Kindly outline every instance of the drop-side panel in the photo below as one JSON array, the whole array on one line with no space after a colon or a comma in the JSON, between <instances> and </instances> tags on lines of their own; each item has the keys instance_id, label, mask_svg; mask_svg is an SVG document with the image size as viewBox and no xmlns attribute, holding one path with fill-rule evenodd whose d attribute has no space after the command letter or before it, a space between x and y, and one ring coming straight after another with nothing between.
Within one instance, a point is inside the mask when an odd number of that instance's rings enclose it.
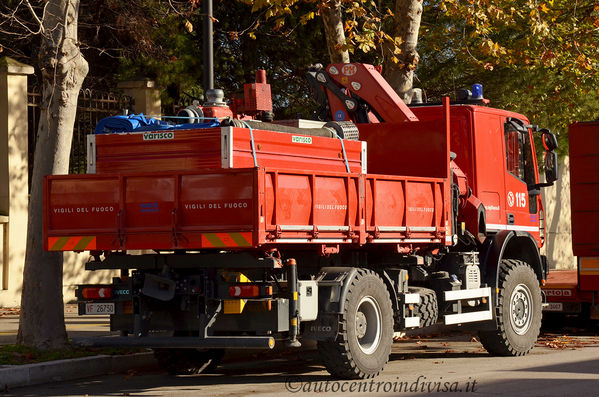
<instances>
[{"instance_id":1,"label":"drop-side panel","mask_svg":"<svg viewBox=\"0 0 599 397\"><path fill-rule=\"evenodd\" d=\"M450 214L448 187L446 179L434 178L422 178L381 175L367 175L365 189L366 229L371 243L416 244L451 244L451 232L448 221Z\"/></svg>"},{"instance_id":2,"label":"drop-side panel","mask_svg":"<svg viewBox=\"0 0 599 397\"><path fill-rule=\"evenodd\" d=\"M265 195L264 218L266 225L266 242L276 244L282 243L295 244L359 244L365 242L363 210L363 193L364 176L359 174L312 172L282 171L267 170L265 174Z\"/></svg>"},{"instance_id":3,"label":"drop-side panel","mask_svg":"<svg viewBox=\"0 0 599 397\"><path fill-rule=\"evenodd\" d=\"M282 245L308 245L319 244L323 246L389 244L401 246L402 252L409 252L423 245L450 243L448 181L440 178L425 178L252 168L196 172L112 175L48 176L45 181L44 241L48 250L120 250L143 249L167 250L184 249L262 249Z\"/></svg>"},{"instance_id":4,"label":"drop-side panel","mask_svg":"<svg viewBox=\"0 0 599 397\"><path fill-rule=\"evenodd\" d=\"M44 226L44 240L47 250L78 250L162 249L245 248L257 245L258 174L258 169L239 169L186 173L174 173L115 175L50 176L45 179Z\"/></svg>"}]
</instances>

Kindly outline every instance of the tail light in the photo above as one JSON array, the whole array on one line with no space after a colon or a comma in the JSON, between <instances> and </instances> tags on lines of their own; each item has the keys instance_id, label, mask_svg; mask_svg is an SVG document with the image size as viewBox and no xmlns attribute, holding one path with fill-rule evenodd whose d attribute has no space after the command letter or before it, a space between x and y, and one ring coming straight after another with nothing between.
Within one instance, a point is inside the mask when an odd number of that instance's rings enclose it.
<instances>
[{"instance_id":1,"label":"tail light","mask_svg":"<svg viewBox=\"0 0 599 397\"><path fill-rule=\"evenodd\" d=\"M108 287L86 287L82 289L81 296L85 299L108 299L112 298L112 289Z\"/></svg>"},{"instance_id":2,"label":"tail light","mask_svg":"<svg viewBox=\"0 0 599 397\"><path fill-rule=\"evenodd\" d=\"M234 285L229 287L229 296L237 298L245 298L256 297L260 296L260 289L258 285L248 284L250 285Z\"/></svg>"}]
</instances>

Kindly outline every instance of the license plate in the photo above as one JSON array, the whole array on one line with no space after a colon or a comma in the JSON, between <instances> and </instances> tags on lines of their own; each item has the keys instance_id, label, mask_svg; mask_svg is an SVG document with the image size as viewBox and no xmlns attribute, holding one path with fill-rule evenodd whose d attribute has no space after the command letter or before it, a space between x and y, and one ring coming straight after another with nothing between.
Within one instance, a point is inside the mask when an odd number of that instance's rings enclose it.
<instances>
[{"instance_id":1,"label":"license plate","mask_svg":"<svg viewBox=\"0 0 599 397\"><path fill-rule=\"evenodd\" d=\"M563 303L548 303L548 305L542 309L545 311L563 311Z\"/></svg>"},{"instance_id":2,"label":"license plate","mask_svg":"<svg viewBox=\"0 0 599 397\"><path fill-rule=\"evenodd\" d=\"M96 315L107 315L115 313L115 303L86 303L85 308L85 314Z\"/></svg>"}]
</instances>

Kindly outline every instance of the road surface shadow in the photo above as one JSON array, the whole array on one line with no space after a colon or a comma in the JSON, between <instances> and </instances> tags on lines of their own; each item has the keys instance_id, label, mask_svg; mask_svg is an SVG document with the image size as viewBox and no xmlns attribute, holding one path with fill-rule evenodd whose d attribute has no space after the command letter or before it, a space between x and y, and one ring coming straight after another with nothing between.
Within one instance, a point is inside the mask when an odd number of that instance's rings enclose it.
<instances>
[{"instance_id":1,"label":"road surface shadow","mask_svg":"<svg viewBox=\"0 0 599 397\"><path fill-rule=\"evenodd\" d=\"M526 371L541 372L547 372L570 373L575 373L579 374L584 373L596 375L599 374L599 359L592 359L594 360L579 361L568 363L562 363L554 365L550 365L527 368Z\"/></svg>"},{"instance_id":2,"label":"road surface shadow","mask_svg":"<svg viewBox=\"0 0 599 397\"><path fill-rule=\"evenodd\" d=\"M209 373L186 376L172 376L154 367L143 372L131 371L127 374L116 374L106 377L69 382L70 394L83 396L116 395L134 395L142 393L146 396L159 395L161 394L145 394L148 390L174 387L183 392L205 386L247 385L247 394L260 390L261 385L279 385L282 393L290 379L301 384L334 380L326 371L316 350L291 352L281 352L273 354L254 354L241 361L238 357L223 364ZM485 353L465 352L419 351L400 353L391 353L390 361L399 361L420 358L449 358L489 356ZM53 390L64 386L60 383L48 385L41 393L38 389L33 393L28 392L28 388L17 389L1 396L53 396L58 395ZM118 388L112 388L107 384L118 384Z\"/></svg>"}]
</instances>

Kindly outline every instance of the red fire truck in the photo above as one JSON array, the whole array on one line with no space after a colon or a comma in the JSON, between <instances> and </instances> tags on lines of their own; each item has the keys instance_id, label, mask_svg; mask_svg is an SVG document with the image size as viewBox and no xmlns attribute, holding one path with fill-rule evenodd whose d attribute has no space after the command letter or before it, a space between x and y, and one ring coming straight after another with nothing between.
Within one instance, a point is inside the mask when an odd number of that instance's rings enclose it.
<instances>
[{"instance_id":1,"label":"red fire truck","mask_svg":"<svg viewBox=\"0 0 599 397\"><path fill-rule=\"evenodd\" d=\"M272 103L260 96L271 91L262 76L249 87L235 115L213 91L206 106L192 106L180 114L226 116L210 123L169 126L144 121L142 126L123 128L121 124L104 123L89 139L89 174L45 177L44 240L48 251L89 251L88 270L119 269L122 274L109 284L78 286L79 314L110 314L112 331L120 331L121 336L78 340L78 344L153 347L159 362L172 373L193 373L229 348L272 348L276 342L299 347L301 340L316 339L325 366L335 377L369 378L377 375L389 359L393 332L436 324L469 324L479 332L481 342L491 354L518 356L531 351L540 329L542 300L540 285L546 278L547 264L539 252L544 240L543 209L533 135L539 133L546 145L546 180L555 181L555 138L549 131L530 124L524 115L488 107L479 86L462 96L462 101L406 107L374 66L354 63L311 67L308 79L321 122L268 123Z\"/></svg>"},{"instance_id":2,"label":"red fire truck","mask_svg":"<svg viewBox=\"0 0 599 397\"><path fill-rule=\"evenodd\" d=\"M543 289L547 297L548 305L543 310L557 313L590 315L591 319L599 320L599 241L596 237L599 230L599 193L597 189L599 185L599 121L573 123L569 128L570 182L572 241L573 254L577 257L577 270L552 270Z\"/></svg>"}]
</instances>

